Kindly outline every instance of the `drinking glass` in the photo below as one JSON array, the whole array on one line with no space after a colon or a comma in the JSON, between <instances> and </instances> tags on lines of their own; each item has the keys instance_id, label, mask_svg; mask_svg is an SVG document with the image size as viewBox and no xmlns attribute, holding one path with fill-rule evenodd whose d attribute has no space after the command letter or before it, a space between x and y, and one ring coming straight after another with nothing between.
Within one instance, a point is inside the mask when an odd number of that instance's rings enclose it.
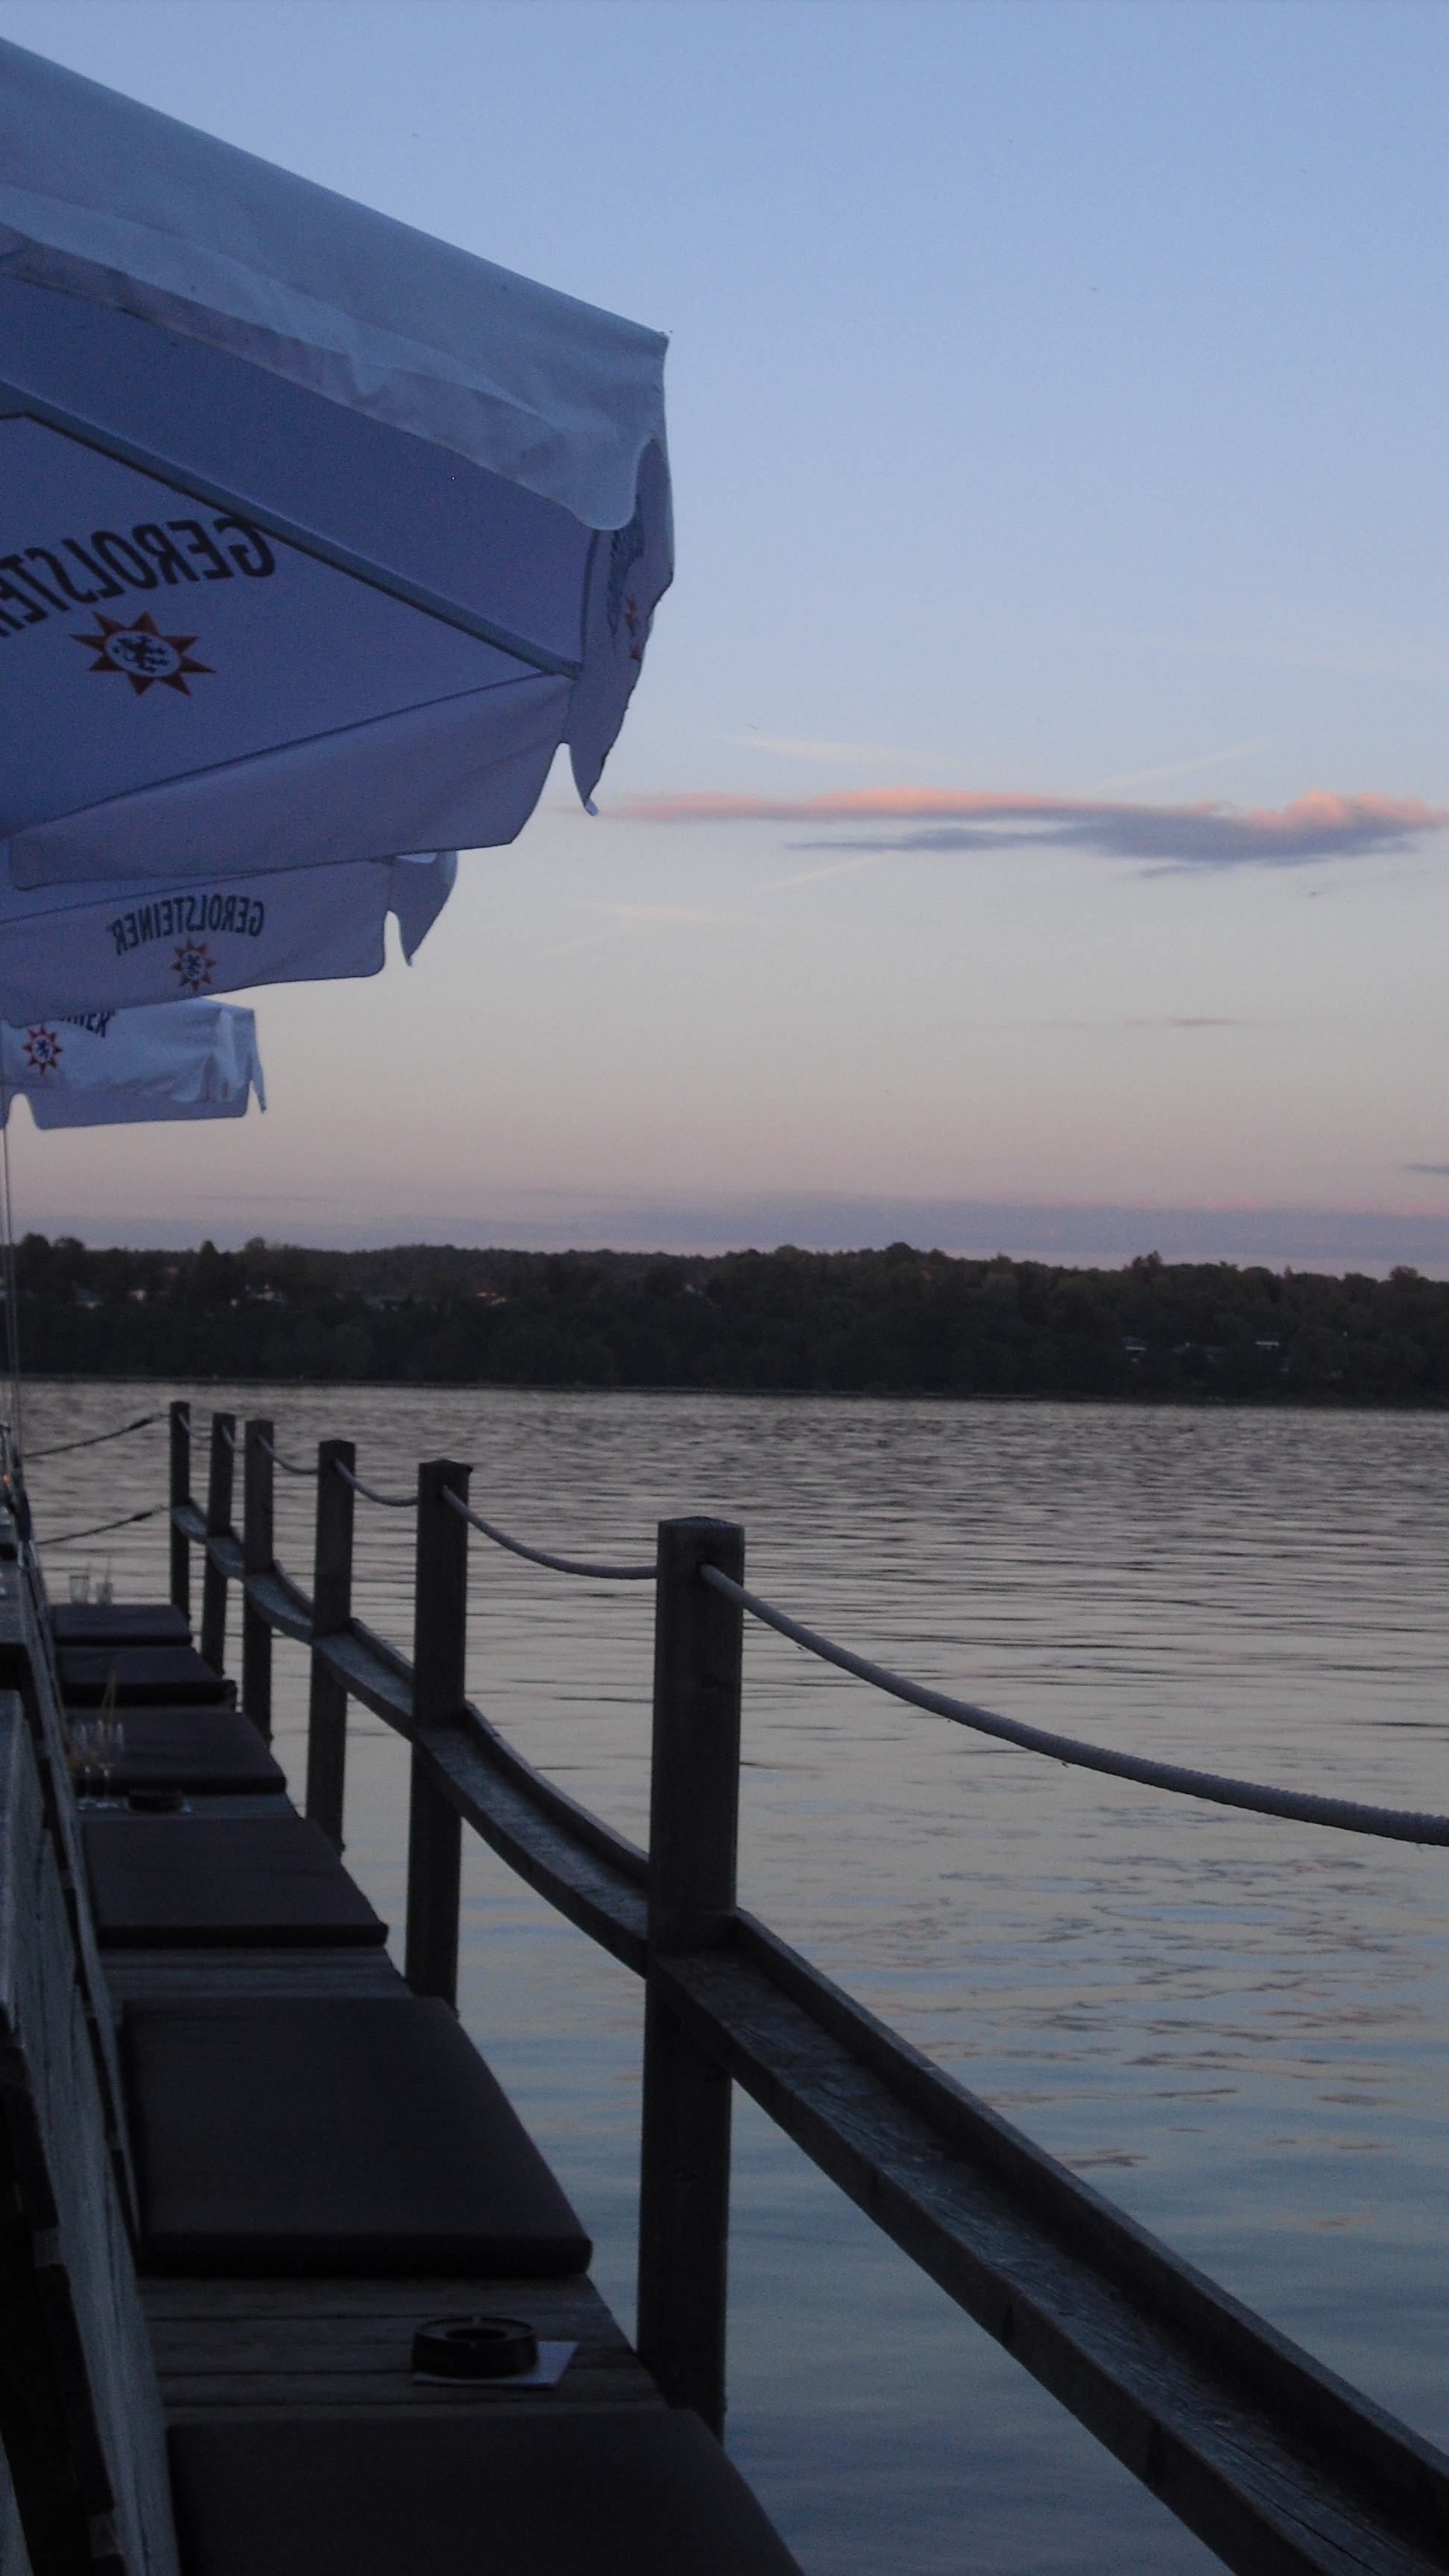
<instances>
[{"instance_id":1,"label":"drinking glass","mask_svg":"<svg viewBox=\"0 0 1449 2576\"><path fill-rule=\"evenodd\" d=\"M108 1802L110 1778L124 1750L124 1724L115 1714L103 1714L95 1723L95 1765L99 1774L101 1799Z\"/></svg>"},{"instance_id":2,"label":"drinking glass","mask_svg":"<svg viewBox=\"0 0 1449 2576\"><path fill-rule=\"evenodd\" d=\"M77 1718L70 1721L68 1729L69 1747L69 1766L75 1780L78 1799L82 1804L88 1801L98 1760L98 1721L92 1718Z\"/></svg>"},{"instance_id":3,"label":"drinking glass","mask_svg":"<svg viewBox=\"0 0 1449 2576\"><path fill-rule=\"evenodd\" d=\"M83 1604L89 1599L90 1573L88 1568L83 1571L72 1571L69 1576L69 1597L72 1604Z\"/></svg>"}]
</instances>

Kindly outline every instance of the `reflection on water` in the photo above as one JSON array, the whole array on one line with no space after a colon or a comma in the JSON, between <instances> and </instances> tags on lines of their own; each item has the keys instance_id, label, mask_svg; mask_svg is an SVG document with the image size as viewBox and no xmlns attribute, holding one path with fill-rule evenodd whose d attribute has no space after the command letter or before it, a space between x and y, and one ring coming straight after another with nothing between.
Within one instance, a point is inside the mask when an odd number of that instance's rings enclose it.
<instances>
[{"instance_id":1,"label":"reflection on water","mask_svg":"<svg viewBox=\"0 0 1449 2576\"><path fill-rule=\"evenodd\" d=\"M1449 1856L1244 1816L1068 1771L903 1709L756 1629L747 1634L742 1898L889 2021L1237 2293L1435 2440L1449 2441L1444 2352L1449 2231L1443 2148ZM361 1474L395 1490L424 1455L470 1459L477 1506L521 1535L561 1551L637 1556L663 1513L717 1509L745 1521L753 1585L846 1643L1023 1719L1218 1770L1423 1809L1449 1810L1446 1423L1442 1418L463 1390L180 1389L195 1407L270 1413L292 1458L326 1432L356 1437ZM732 2245L731 2445L810 2571L1185 2571L1214 2563L742 2102ZM475 1845L466 1863L462 2008L596 2235L600 2285L631 2313L639 1989ZM529 1756L641 1841L647 1807L649 1590L568 1582L474 1542L470 1690ZM401 1923L406 1772L396 1739L356 1718L349 1779L349 1861L393 1923ZM163 1425L111 1447L34 1467L41 1535L159 1498L166 1444ZM410 1521L358 1503L358 1608L410 1646ZM26 1407L36 1447L139 1411L133 1388L36 1386ZM73 1563L112 1564L121 1593L165 1589L162 1519L50 1557L52 1590ZM300 1783L306 1661L278 1643L279 1754ZM311 1487L278 1477L278 1555L309 1584Z\"/></svg>"}]
</instances>

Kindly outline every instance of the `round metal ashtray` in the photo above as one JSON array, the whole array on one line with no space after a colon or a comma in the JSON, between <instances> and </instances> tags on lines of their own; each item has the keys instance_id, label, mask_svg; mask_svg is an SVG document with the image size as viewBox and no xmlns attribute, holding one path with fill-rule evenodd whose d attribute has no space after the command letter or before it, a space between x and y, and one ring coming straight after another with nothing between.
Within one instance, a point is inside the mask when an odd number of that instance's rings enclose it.
<instances>
[{"instance_id":1,"label":"round metal ashtray","mask_svg":"<svg viewBox=\"0 0 1449 2576\"><path fill-rule=\"evenodd\" d=\"M412 2369L431 2377L464 2380L484 2380L514 2377L534 2369L539 2359L536 2334L526 2322L501 2316L468 2315L438 2318L425 2322L413 2335Z\"/></svg>"}]
</instances>

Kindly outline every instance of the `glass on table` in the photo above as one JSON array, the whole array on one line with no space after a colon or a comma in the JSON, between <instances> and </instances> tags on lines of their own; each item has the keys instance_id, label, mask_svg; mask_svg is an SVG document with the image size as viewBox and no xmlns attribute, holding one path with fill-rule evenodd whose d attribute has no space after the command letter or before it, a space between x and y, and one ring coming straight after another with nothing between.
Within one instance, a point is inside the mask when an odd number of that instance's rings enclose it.
<instances>
[{"instance_id":1,"label":"glass on table","mask_svg":"<svg viewBox=\"0 0 1449 2576\"><path fill-rule=\"evenodd\" d=\"M72 1718L68 1725L68 1762L78 1797L82 1800L87 1798L98 1769L99 1753L98 1733L99 1721L94 1718Z\"/></svg>"},{"instance_id":2,"label":"glass on table","mask_svg":"<svg viewBox=\"0 0 1449 2576\"><path fill-rule=\"evenodd\" d=\"M111 1777L124 1752L124 1723L113 1713L105 1713L95 1721L95 1768L99 1775L101 1798L108 1801Z\"/></svg>"}]
</instances>

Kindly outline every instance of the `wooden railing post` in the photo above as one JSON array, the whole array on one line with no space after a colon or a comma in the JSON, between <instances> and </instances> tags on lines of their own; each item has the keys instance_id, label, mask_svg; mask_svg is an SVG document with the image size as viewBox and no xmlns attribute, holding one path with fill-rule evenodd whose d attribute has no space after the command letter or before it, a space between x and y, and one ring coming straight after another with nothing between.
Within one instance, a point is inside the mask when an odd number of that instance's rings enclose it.
<instances>
[{"instance_id":1,"label":"wooden railing post","mask_svg":"<svg viewBox=\"0 0 1449 2576\"><path fill-rule=\"evenodd\" d=\"M208 1537L226 1537L231 1527L234 1468L234 1415L212 1413L206 1526ZM207 1554L203 1575L200 1651L204 1659L219 1675L224 1671L227 1604L227 1578Z\"/></svg>"},{"instance_id":2,"label":"wooden railing post","mask_svg":"<svg viewBox=\"0 0 1449 2576\"><path fill-rule=\"evenodd\" d=\"M668 2404L691 2407L719 2435L725 2414L726 2301L732 2083L724 2067L683 2030L654 1987L653 1960L715 1946L726 1938L735 1907L743 1613L698 1579L705 1562L743 1581L744 1531L730 1522L700 1518L663 1522L658 1531L648 1930L651 1966L646 1995L639 2241L638 2348Z\"/></svg>"},{"instance_id":3,"label":"wooden railing post","mask_svg":"<svg viewBox=\"0 0 1449 2576\"><path fill-rule=\"evenodd\" d=\"M317 1455L317 1494L313 1595L313 1639L346 1631L351 1617L354 1495L337 1466L355 1474L355 1444L336 1439L320 1442ZM347 1690L322 1664L314 1651L311 1662L306 1793L306 1815L317 1823L339 1854L343 1848L347 1710Z\"/></svg>"},{"instance_id":4,"label":"wooden railing post","mask_svg":"<svg viewBox=\"0 0 1449 2576\"><path fill-rule=\"evenodd\" d=\"M445 1487L467 1500L470 1469L454 1461L441 1460L421 1464L418 1473L413 1709L415 1731L458 1716L464 1703L467 1600L467 1525L442 1499ZM416 1745L412 1755L405 1973L413 1992L456 2003L461 1841L461 1822L457 1809L442 1795Z\"/></svg>"},{"instance_id":5,"label":"wooden railing post","mask_svg":"<svg viewBox=\"0 0 1449 2576\"><path fill-rule=\"evenodd\" d=\"M169 1498L172 1511L189 1505L191 1498L190 1459L190 1406L186 1400L176 1400L169 1406ZM170 1527L170 1600L189 1622L191 1617L190 1544L173 1520Z\"/></svg>"},{"instance_id":6,"label":"wooden railing post","mask_svg":"<svg viewBox=\"0 0 1449 2576\"><path fill-rule=\"evenodd\" d=\"M243 1466L243 1575L270 1573L275 1561L274 1524L273 1424L270 1419L253 1418L246 1421ZM272 1735L272 1632L269 1622L252 1604L243 1587L241 1704L266 1739Z\"/></svg>"}]
</instances>

